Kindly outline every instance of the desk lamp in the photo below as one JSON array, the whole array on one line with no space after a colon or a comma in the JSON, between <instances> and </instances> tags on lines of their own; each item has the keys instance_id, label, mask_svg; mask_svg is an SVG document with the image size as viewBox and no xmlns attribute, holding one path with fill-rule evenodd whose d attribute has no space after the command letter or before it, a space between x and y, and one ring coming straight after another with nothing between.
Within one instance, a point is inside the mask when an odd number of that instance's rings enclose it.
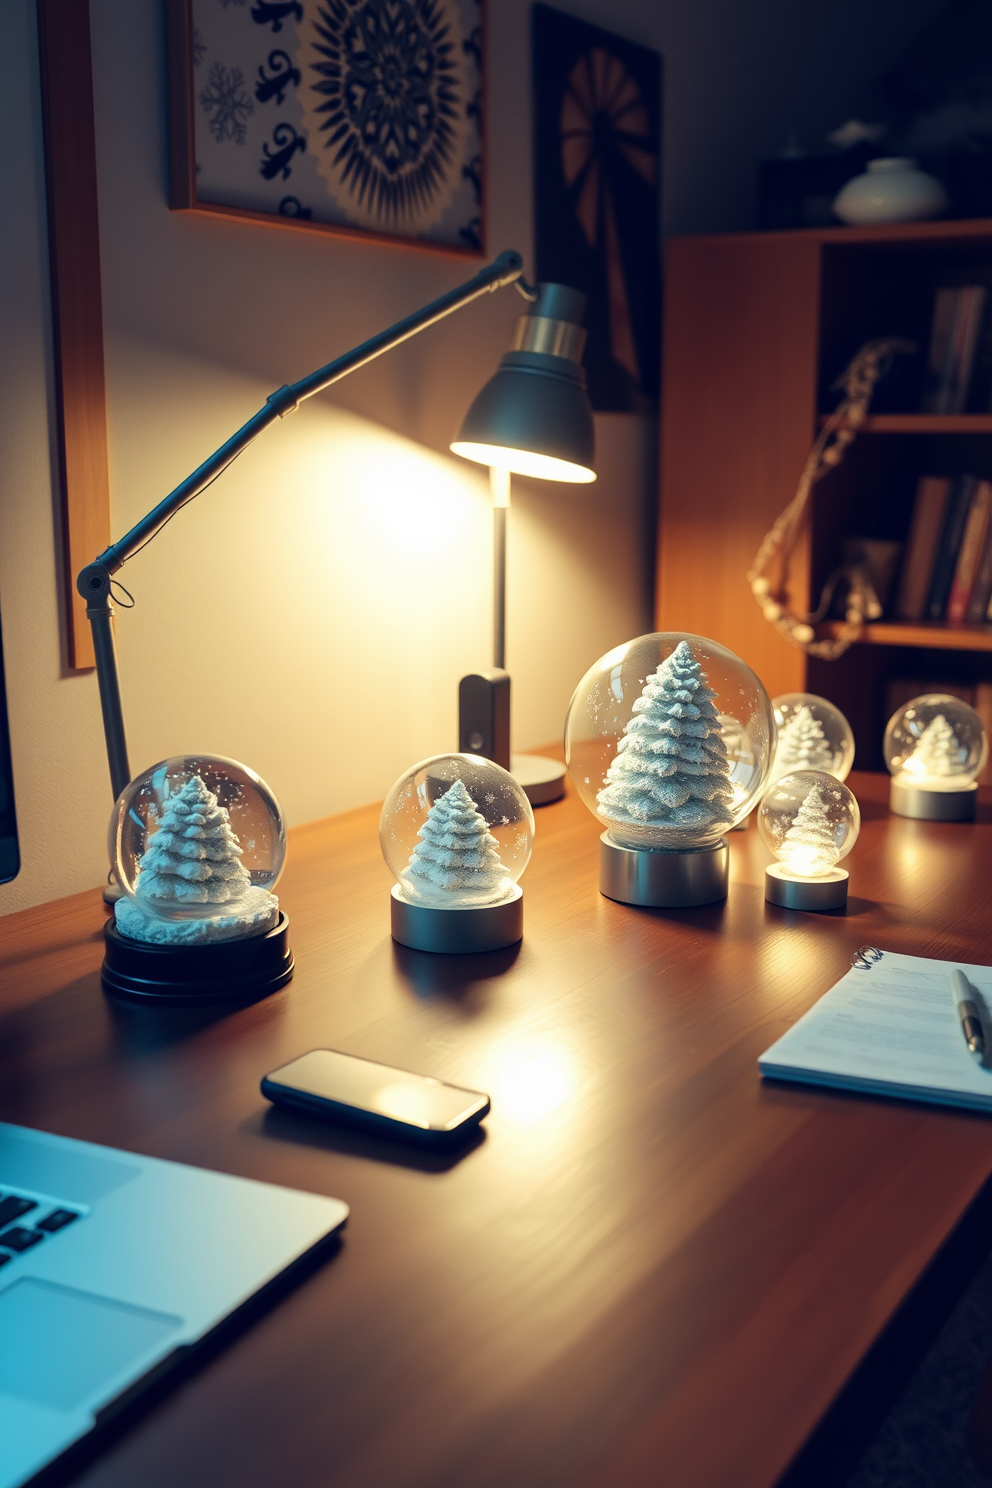
<instances>
[{"instance_id":1,"label":"desk lamp","mask_svg":"<svg viewBox=\"0 0 992 1488\"><path fill-rule=\"evenodd\" d=\"M510 351L470 407L450 448L458 455L489 467L494 519L494 641L492 670L463 677L459 692L459 750L483 754L514 774L534 806L554 801L564 793L565 768L557 761L529 755L510 756L510 678L505 669L506 547L511 473L570 483L594 482L594 427L581 364L586 333L581 324L586 295L560 284L540 284L528 313L519 319Z\"/></svg>"},{"instance_id":2,"label":"desk lamp","mask_svg":"<svg viewBox=\"0 0 992 1488\"><path fill-rule=\"evenodd\" d=\"M115 574L152 539L171 517L201 492L271 423L295 411L303 401L482 295L521 281L523 261L512 249L501 254L467 282L292 385L284 386L266 398L265 406L120 539L79 573L76 587L86 602L86 614L92 629L105 738L114 798L119 798L131 780L114 637L112 589ZM487 388L500 382L500 407L508 429L516 430L517 455L525 457L530 450L538 463L557 447L562 387L570 382L581 388L578 370L563 377L563 365L570 359L555 351L532 351L517 353L518 365L509 370L510 356ZM147 966L136 966L145 948L133 942L129 975L138 976L147 971L146 996L153 996L158 988L171 997L176 991L174 971L163 976L153 947L147 947ZM214 946L217 961L227 954L244 956L244 940ZM539 292L520 287L526 298L540 300ZM506 377L515 378L514 388L506 387ZM514 401L526 404L514 415ZM588 455L591 460L591 418ZM554 384L549 395L544 384Z\"/></svg>"}]
</instances>

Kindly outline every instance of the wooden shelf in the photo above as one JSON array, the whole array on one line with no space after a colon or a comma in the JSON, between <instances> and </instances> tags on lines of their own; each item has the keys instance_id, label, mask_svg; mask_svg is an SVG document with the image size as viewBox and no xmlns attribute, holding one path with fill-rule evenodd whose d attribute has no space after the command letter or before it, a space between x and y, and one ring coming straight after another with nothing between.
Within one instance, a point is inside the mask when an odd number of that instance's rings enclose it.
<instances>
[{"instance_id":1,"label":"wooden shelf","mask_svg":"<svg viewBox=\"0 0 992 1488\"><path fill-rule=\"evenodd\" d=\"M986 413L940 414L882 414L870 415L861 426L861 431L869 433L968 434L992 433L992 412ZM818 419L818 425L822 428L829 415L821 414Z\"/></svg>"},{"instance_id":2,"label":"wooden shelf","mask_svg":"<svg viewBox=\"0 0 992 1488\"><path fill-rule=\"evenodd\" d=\"M952 625L883 621L866 625L857 644L914 647L945 650L992 652L992 625ZM829 621L817 628L818 634L824 637L835 637L841 629L841 621Z\"/></svg>"}]
</instances>

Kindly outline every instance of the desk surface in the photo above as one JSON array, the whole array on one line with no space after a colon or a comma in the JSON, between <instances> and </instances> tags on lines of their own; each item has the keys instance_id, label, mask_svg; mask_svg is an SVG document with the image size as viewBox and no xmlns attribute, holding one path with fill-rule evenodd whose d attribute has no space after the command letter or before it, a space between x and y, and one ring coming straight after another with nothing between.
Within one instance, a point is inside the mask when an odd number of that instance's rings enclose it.
<instances>
[{"instance_id":1,"label":"desk surface","mask_svg":"<svg viewBox=\"0 0 992 1488\"><path fill-rule=\"evenodd\" d=\"M341 1252L85 1468L79 1481L101 1488L297 1485L301 1488L647 1488L767 1488L785 1467L992 1171L992 1125L984 1117L759 1084L756 1056L846 970L860 943L973 962L992 961L987 912L992 810L973 828L888 818L884 777L852 776L865 824L850 863L853 895L846 916L796 915L764 904L765 851L755 830L732 834L731 892L726 904L685 912L641 912L609 902L596 891L598 827L575 797L539 812L536 851L525 882L525 938L519 949L478 957L431 957L395 946L388 933L389 876L380 858L373 808L296 830L279 895L290 917L298 971L287 990L236 1013L157 1011L108 1003L99 990L102 909L95 891L0 920L0 1119L344 1198L353 1210ZM258 1092L259 1076L298 1053L323 1044L488 1090L494 1099L484 1142L451 1166L270 1110Z\"/></svg>"}]
</instances>

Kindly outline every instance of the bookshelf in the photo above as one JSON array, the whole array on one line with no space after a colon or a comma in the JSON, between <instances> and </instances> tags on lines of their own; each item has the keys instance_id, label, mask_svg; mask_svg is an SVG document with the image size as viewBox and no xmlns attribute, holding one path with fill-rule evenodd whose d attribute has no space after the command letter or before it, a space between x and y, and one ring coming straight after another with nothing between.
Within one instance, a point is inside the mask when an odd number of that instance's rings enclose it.
<instances>
[{"instance_id":1,"label":"bookshelf","mask_svg":"<svg viewBox=\"0 0 992 1488\"><path fill-rule=\"evenodd\" d=\"M833 700L849 715L858 741L857 767L882 769L881 742L893 690L914 679L992 700L992 625L906 624L885 618L866 627L858 643L836 663L809 658L786 642L764 621L747 584L746 571L769 525L791 498L814 436L838 398L830 386L860 345L873 336L900 336L918 345L879 386L871 414L842 465L815 489L810 529L794 560L790 584L794 608L811 609L828 574L840 563L842 540L854 536L904 543L920 474L992 476L992 410L981 376L992 381L992 365L982 371L972 412L940 415L918 413L935 290L943 284L992 283L992 220L740 234L670 240L667 244L656 617L658 627L708 634L737 652L758 672L771 694L809 689ZM817 633L831 636L839 626L828 620Z\"/></svg>"}]
</instances>

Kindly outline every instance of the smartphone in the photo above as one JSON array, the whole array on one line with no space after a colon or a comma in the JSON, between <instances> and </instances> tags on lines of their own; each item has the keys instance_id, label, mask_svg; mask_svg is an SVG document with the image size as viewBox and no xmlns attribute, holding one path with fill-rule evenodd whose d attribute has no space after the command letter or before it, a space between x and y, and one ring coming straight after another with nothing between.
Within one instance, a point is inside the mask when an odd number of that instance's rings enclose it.
<instances>
[{"instance_id":1,"label":"smartphone","mask_svg":"<svg viewBox=\"0 0 992 1488\"><path fill-rule=\"evenodd\" d=\"M334 1050L314 1049L262 1078L261 1093L274 1104L396 1138L432 1145L446 1145L465 1138L491 1110L488 1095Z\"/></svg>"}]
</instances>

